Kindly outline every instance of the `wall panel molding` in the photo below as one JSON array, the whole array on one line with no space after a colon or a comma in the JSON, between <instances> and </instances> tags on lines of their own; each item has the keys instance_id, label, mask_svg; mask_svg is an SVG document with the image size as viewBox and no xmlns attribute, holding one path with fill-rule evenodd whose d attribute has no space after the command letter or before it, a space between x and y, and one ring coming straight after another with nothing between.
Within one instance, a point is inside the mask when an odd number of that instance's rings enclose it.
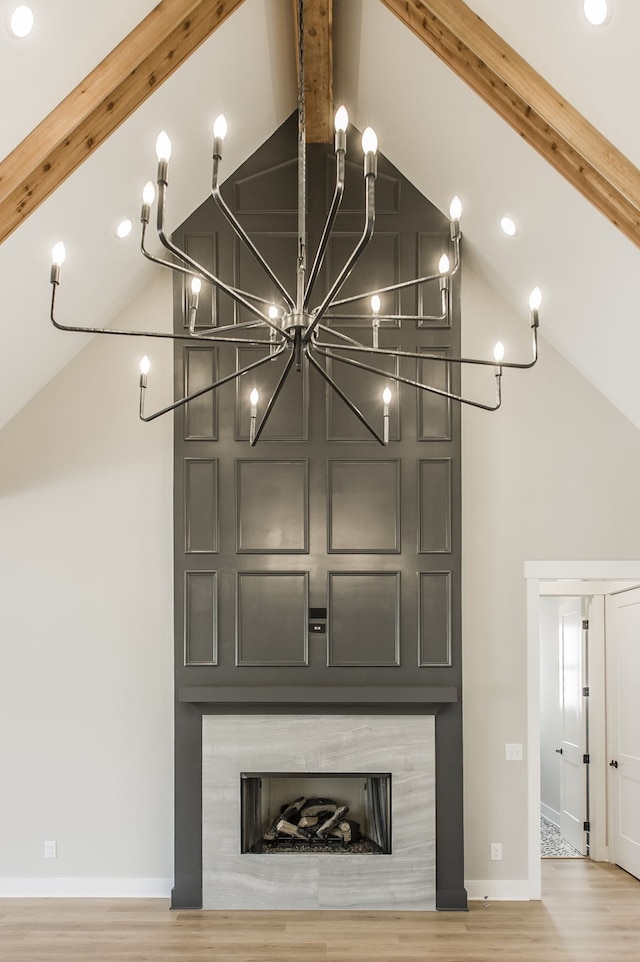
<instances>
[{"instance_id":1,"label":"wall panel molding","mask_svg":"<svg viewBox=\"0 0 640 962\"><path fill-rule=\"evenodd\" d=\"M184 587L184 666L215 666L217 662L218 586L218 571L189 570L185 572Z\"/></svg>"},{"instance_id":2,"label":"wall panel molding","mask_svg":"<svg viewBox=\"0 0 640 962\"><path fill-rule=\"evenodd\" d=\"M184 418L184 440L197 440L212 441L217 440L218 426L218 406L216 392L212 391L191 402L186 407ZM184 395L193 393L206 387L216 380L218 375L218 360L216 347L186 346L184 350Z\"/></svg>"},{"instance_id":3,"label":"wall panel molding","mask_svg":"<svg viewBox=\"0 0 640 962\"><path fill-rule=\"evenodd\" d=\"M378 553L399 553L401 549L400 460L331 460L327 465L327 544L329 553L355 553L359 554Z\"/></svg>"},{"instance_id":4,"label":"wall panel molding","mask_svg":"<svg viewBox=\"0 0 640 962\"><path fill-rule=\"evenodd\" d=\"M308 469L308 459L286 461L259 459L237 459L236 464L236 545L238 553L278 554L309 553Z\"/></svg>"},{"instance_id":5,"label":"wall panel molding","mask_svg":"<svg viewBox=\"0 0 640 962\"><path fill-rule=\"evenodd\" d=\"M416 389L418 409L418 440L423 441L450 441L452 437L451 400L432 393ZM417 362L419 379L440 390L451 391L451 365L426 358ZM418 352L446 357L451 352L448 347L433 346L428 348L418 347Z\"/></svg>"},{"instance_id":6,"label":"wall panel molding","mask_svg":"<svg viewBox=\"0 0 640 962\"><path fill-rule=\"evenodd\" d=\"M306 667L308 663L308 613L309 573L305 571L240 571L237 575L236 612L236 666L287 667Z\"/></svg>"},{"instance_id":7,"label":"wall panel molding","mask_svg":"<svg viewBox=\"0 0 640 962\"><path fill-rule=\"evenodd\" d=\"M184 484L185 554L217 553L219 540L218 492L218 458L186 458L184 462Z\"/></svg>"},{"instance_id":8,"label":"wall panel molding","mask_svg":"<svg viewBox=\"0 0 640 962\"><path fill-rule=\"evenodd\" d=\"M452 549L452 458L431 458L418 461L418 508L419 514L418 537L418 553L450 553Z\"/></svg>"},{"instance_id":9,"label":"wall panel molding","mask_svg":"<svg viewBox=\"0 0 640 962\"><path fill-rule=\"evenodd\" d=\"M450 666L452 657L452 571L424 571L418 573L419 585L419 624L418 663L420 667Z\"/></svg>"},{"instance_id":10,"label":"wall panel molding","mask_svg":"<svg viewBox=\"0 0 640 962\"><path fill-rule=\"evenodd\" d=\"M400 665L400 571L333 571L328 573L328 630L327 663L329 667L394 667Z\"/></svg>"}]
</instances>

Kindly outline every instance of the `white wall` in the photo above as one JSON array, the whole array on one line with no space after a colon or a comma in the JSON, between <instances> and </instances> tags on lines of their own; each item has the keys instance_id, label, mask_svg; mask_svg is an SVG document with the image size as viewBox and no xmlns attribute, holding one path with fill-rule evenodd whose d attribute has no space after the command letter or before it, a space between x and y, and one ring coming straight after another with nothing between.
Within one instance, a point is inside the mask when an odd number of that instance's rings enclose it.
<instances>
[{"instance_id":1,"label":"white wall","mask_svg":"<svg viewBox=\"0 0 640 962\"><path fill-rule=\"evenodd\" d=\"M559 680L559 609L563 599L555 597L542 597L540 603L540 799L543 813L559 824L558 817L560 810L560 757L555 751L562 745L562 717L559 700L560 691Z\"/></svg>"},{"instance_id":2,"label":"white wall","mask_svg":"<svg viewBox=\"0 0 640 962\"><path fill-rule=\"evenodd\" d=\"M173 756L172 641L173 631L171 419L144 425L138 420L138 358L146 350L155 360L148 393L165 404L171 394L171 350L163 344L106 337L96 338L0 432L0 759L0 894L168 894L172 875L172 780ZM115 324L142 327L148 319L171 324L171 281L160 276ZM43 859L43 840L57 840L58 858Z\"/></svg>"},{"instance_id":3,"label":"white wall","mask_svg":"<svg viewBox=\"0 0 640 962\"><path fill-rule=\"evenodd\" d=\"M465 746L466 878L472 880L506 880L501 891L525 892L513 882L527 878L527 843L526 746L524 762L505 762L505 742L526 742L526 629L524 560L636 559L640 542L640 514L636 508L640 469L640 433L548 344L542 343L540 364L530 371L504 373L504 406L492 415L465 408L463 421L463 634ZM463 331L465 352L490 351L498 337L513 358L517 343L523 356L527 353L530 333L526 321L515 317L473 271L465 269L463 291ZM498 841L503 843L503 861L489 861L489 843ZM483 379L479 370L464 379L469 389ZM606 334L606 318L602 318L603 338ZM544 333L544 304L540 316Z\"/></svg>"}]
</instances>

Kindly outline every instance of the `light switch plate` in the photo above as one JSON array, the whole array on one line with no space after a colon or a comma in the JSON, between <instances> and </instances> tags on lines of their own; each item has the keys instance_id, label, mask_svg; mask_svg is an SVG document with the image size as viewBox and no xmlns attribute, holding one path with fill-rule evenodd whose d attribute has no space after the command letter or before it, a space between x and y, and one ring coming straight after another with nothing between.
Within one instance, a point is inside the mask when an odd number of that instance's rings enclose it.
<instances>
[{"instance_id":1,"label":"light switch plate","mask_svg":"<svg viewBox=\"0 0 640 962\"><path fill-rule=\"evenodd\" d=\"M523 748L522 744L516 743L507 743L505 746L505 758L509 761L519 761L523 760Z\"/></svg>"}]
</instances>

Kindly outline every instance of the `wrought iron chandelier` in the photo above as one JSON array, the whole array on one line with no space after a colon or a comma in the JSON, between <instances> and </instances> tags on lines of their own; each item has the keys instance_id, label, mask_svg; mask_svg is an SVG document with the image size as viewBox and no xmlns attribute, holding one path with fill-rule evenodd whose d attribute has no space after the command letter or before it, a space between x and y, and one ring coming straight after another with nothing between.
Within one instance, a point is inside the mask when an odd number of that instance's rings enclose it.
<instances>
[{"instance_id":1,"label":"wrought iron chandelier","mask_svg":"<svg viewBox=\"0 0 640 962\"><path fill-rule=\"evenodd\" d=\"M157 137L157 191L151 181L144 187L141 214L141 251L148 260L189 278L188 317L189 339L211 343L266 348L264 357L152 413L145 414L145 395L150 364L147 356L140 361L139 414L142 421L149 422L267 364L284 362L277 382L258 420L259 395L255 387L250 394L250 445L255 445L261 436L285 382L293 369L313 368L381 445L389 442L389 409L393 397L389 381L488 411L498 410L502 402L501 383L503 368L528 369L536 363L538 355L538 312L542 296L538 287L531 292L529 304L533 343L531 360L524 362L505 361L503 344L497 342L492 359L460 357L379 347L380 322L447 322L450 314L450 280L460 267L460 219L462 207L459 197L454 197L449 210L453 261L443 252L437 272L339 299L339 294L373 236L375 219L375 184L377 172L377 136L370 126L362 134L365 204L363 233L321 301L312 307L314 290L343 196L345 181L346 134L349 121L344 105L335 114L336 179L333 197L310 271L307 267L306 224L306 135L304 89L303 0L298 0L298 220L295 294L286 289L222 197L218 179L227 124L222 114L214 121L212 195L219 210L278 291L279 303L272 303L223 281L172 242L166 230L165 213L171 143L165 130ZM495 379L495 403L488 404L434 386L423 381L375 367L377 357L492 367ZM376 429L331 376L328 365L334 362L366 371L381 378L382 432ZM196 330L196 314L203 281L228 295L234 303L248 311L253 320ZM439 315L381 313L382 297L431 282L439 284L441 310ZM54 246L50 279L52 285L50 319L58 330L86 333L185 340L185 334L64 325L55 319L55 299L65 255L64 245L60 242ZM369 301L371 322L370 343L350 337L334 326L349 320L362 321L362 316L346 313L356 302ZM157 236L174 259L166 260L153 255L145 247L146 231L157 196Z\"/></svg>"}]
</instances>

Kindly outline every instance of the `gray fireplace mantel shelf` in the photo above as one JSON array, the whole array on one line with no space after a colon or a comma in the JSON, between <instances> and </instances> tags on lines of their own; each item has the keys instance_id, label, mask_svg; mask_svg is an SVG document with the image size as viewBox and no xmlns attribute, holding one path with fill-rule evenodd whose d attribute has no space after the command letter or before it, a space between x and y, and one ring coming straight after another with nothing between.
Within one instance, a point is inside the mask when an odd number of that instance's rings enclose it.
<instances>
[{"instance_id":1,"label":"gray fireplace mantel shelf","mask_svg":"<svg viewBox=\"0 0 640 962\"><path fill-rule=\"evenodd\" d=\"M179 702L204 705L245 706L251 705L276 706L280 705L331 706L394 706L407 708L411 706L424 710L429 707L436 711L440 705L458 702L458 689L453 686L337 686L333 687L305 686L196 686L179 688Z\"/></svg>"}]
</instances>

